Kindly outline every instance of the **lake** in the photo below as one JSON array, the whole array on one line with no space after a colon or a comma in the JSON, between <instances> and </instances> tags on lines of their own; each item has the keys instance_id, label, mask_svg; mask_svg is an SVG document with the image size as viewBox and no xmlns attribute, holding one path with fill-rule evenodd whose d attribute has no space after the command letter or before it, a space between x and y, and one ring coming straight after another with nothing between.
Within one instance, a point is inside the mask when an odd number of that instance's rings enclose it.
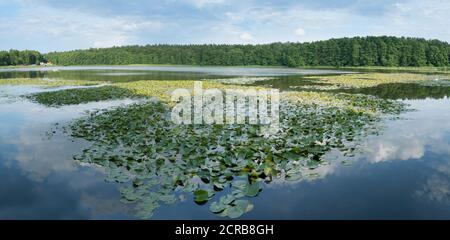
<instances>
[{"instance_id":1,"label":"lake","mask_svg":"<svg viewBox=\"0 0 450 240\"><path fill-rule=\"evenodd\" d=\"M411 111L404 112L397 118L384 119L380 133L366 136L354 156L344 157L335 152L327 153L331 163L316 168L317 178L294 181L276 180L263 186L263 191L256 197L252 198L254 209L239 219L450 219L450 91L448 87L424 86L413 84L396 84L346 91L372 95L382 98L398 100L410 105ZM132 205L123 203L119 189L123 184L105 181L105 173L109 169L76 162L73 156L90 143L81 139L72 139L59 131L55 131L55 124L62 125L82 116L89 110L134 104L135 99L115 100L52 108L29 101L21 95L49 90L40 87L24 86L0 86L0 219L137 219ZM191 67L105 67L58 67L31 69L0 69L0 80L6 78L32 78L86 80L104 80L123 82L142 80L194 80L245 77L270 77L256 85L269 85L284 91L296 86L308 84L303 76L346 74L340 71L274 68ZM151 219L223 219L210 212L207 205L194 204L192 194L180 192L175 204L162 204L155 210ZM346 164L340 162L345 157Z\"/></svg>"}]
</instances>

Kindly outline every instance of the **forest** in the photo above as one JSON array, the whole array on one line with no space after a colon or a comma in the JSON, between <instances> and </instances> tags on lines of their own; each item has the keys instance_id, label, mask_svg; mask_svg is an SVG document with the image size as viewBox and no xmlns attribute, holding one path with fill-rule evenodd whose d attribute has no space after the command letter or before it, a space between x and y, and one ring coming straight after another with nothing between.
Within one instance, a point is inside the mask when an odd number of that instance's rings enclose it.
<instances>
[{"instance_id":1,"label":"forest","mask_svg":"<svg viewBox=\"0 0 450 240\"><path fill-rule=\"evenodd\" d=\"M278 43L251 45L206 44L202 45L168 45L164 44L140 46L130 46L106 48L93 48L86 50L78 50L63 52L51 52L43 56L34 51L20 51L12 50L8 52L0 52L0 65L11 65L34 64L40 61L48 61L58 65L117 65L140 64L208 65L223 66L249 66L253 65L266 66L286 66L290 67L311 66L378 66L395 67L448 66L450 61L450 44L437 40L427 40L419 38L404 38L381 36L383 37L364 37L344 38L304 43Z\"/></svg>"},{"instance_id":2,"label":"forest","mask_svg":"<svg viewBox=\"0 0 450 240\"><path fill-rule=\"evenodd\" d=\"M22 51L16 50L11 50L7 51L0 51L0 66L4 66L25 65L31 65L38 64L42 62L46 61L43 55L37 51L26 50Z\"/></svg>"}]
</instances>

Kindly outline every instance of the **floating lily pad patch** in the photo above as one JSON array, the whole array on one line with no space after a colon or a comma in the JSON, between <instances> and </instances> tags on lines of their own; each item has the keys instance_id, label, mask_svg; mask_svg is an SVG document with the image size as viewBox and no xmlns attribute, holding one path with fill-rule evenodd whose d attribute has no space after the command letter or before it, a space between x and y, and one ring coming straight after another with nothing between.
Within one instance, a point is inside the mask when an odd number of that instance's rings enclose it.
<instances>
[{"instance_id":1,"label":"floating lily pad patch","mask_svg":"<svg viewBox=\"0 0 450 240\"><path fill-rule=\"evenodd\" d=\"M163 204L172 204L177 202L177 194L183 192L191 196L195 203L208 206L211 211L220 216L231 218L237 218L253 209L252 198L259 197L264 188L264 184L270 184L273 180L282 181L297 181L320 178L319 171L313 171L327 164L322 157L333 148L350 153L355 150L354 144L367 135L377 131L376 124L381 118L381 114L401 111L405 106L397 102L381 100L366 96L355 96L326 94L326 99L330 99L327 104L319 104L309 101L298 101L298 96L283 100L280 105L280 130L277 134L269 135L260 134L258 126L242 124L238 125L176 125L171 122L170 107L163 102L139 103L106 110L97 110L71 123L69 134L73 137L88 140L93 144L74 158L79 162L105 167L108 180L127 185L127 190L121 189L123 201L136 205L136 215L147 219ZM226 196L219 197L218 193L223 191Z\"/></svg>"},{"instance_id":2,"label":"floating lily pad patch","mask_svg":"<svg viewBox=\"0 0 450 240\"><path fill-rule=\"evenodd\" d=\"M130 90L114 86L103 86L101 87L83 88L69 89L56 91L44 92L37 93L26 96L27 98L31 100L47 106L53 107L57 107L67 105L73 105L91 102L110 100L127 98L136 97L135 93Z\"/></svg>"}]
</instances>

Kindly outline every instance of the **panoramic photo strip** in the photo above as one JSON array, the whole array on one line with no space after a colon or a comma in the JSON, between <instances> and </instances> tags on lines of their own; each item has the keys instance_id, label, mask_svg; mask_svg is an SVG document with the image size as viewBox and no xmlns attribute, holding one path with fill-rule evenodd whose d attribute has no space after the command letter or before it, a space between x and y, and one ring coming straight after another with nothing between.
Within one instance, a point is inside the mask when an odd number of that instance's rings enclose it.
<instances>
[{"instance_id":1,"label":"panoramic photo strip","mask_svg":"<svg viewBox=\"0 0 450 240\"><path fill-rule=\"evenodd\" d=\"M301 0L0 0L0 220L25 220L32 225L40 220L67 220L49 222L70 226L78 225L109 229L140 226L165 239L287 239L292 232L350 222L340 220L381 220L361 222L381 224L382 220L450 220L450 0Z\"/></svg>"}]
</instances>

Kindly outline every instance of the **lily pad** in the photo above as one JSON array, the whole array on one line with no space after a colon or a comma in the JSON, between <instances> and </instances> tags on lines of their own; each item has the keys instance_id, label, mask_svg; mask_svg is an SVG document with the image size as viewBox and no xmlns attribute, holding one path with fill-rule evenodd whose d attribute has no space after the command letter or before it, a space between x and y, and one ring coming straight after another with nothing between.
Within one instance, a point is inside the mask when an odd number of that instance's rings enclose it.
<instances>
[{"instance_id":1,"label":"lily pad","mask_svg":"<svg viewBox=\"0 0 450 240\"><path fill-rule=\"evenodd\" d=\"M258 182L248 183L245 189L245 195L250 197L254 197L258 195L261 190L260 183Z\"/></svg>"},{"instance_id":2,"label":"lily pad","mask_svg":"<svg viewBox=\"0 0 450 240\"><path fill-rule=\"evenodd\" d=\"M198 190L193 193L194 195L194 201L198 204L202 204L206 203L209 199L209 192L205 190Z\"/></svg>"}]
</instances>

